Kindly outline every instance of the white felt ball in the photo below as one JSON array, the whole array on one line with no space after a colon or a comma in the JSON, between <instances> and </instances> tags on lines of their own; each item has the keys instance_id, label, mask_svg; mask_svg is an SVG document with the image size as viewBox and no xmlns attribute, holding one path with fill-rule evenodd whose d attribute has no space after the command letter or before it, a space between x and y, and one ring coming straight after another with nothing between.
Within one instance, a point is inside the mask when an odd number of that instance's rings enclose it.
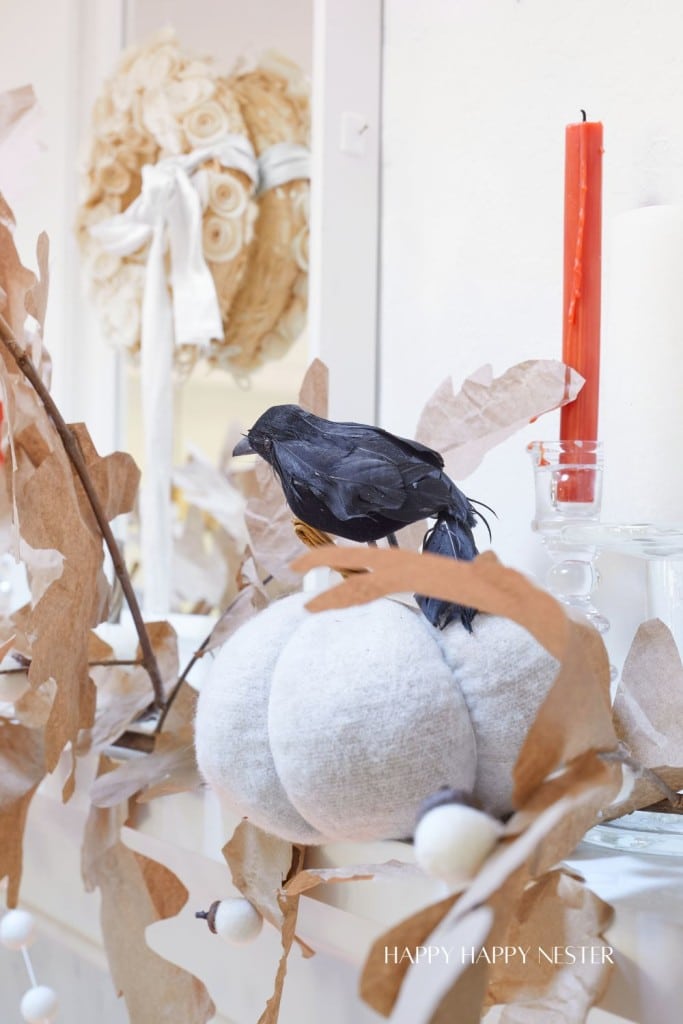
<instances>
[{"instance_id":1,"label":"white felt ball","mask_svg":"<svg viewBox=\"0 0 683 1024\"><path fill-rule=\"evenodd\" d=\"M30 1024L45 1024L54 1019L58 1006L58 999L54 990L48 986L38 985L26 991L21 1001L20 1008L23 1019Z\"/></svg>"},{"instance_id":2,"label":"white felt ball","mask_svg":"<svg viewBox=\"0 0 683 1024\"><path fill-rule=\"evenodd\" d=\"M427 874L440 879L452 886L459 885L471 879L495 845L502 830L501 823L484 812L470 806L458 803L449 803L430 809L420 820L414 832L414 849L417 862Z\"/></svg>"},{"instance_id":3,"label":"white felt ball","mask_svg":"<svg viewBox=\"0 0 683 1024\"><path fill-rule=\"evenodd\" d=\"M223 900L217 905L214 921L214 928L216 933L227 941L236 944L245 944L254 940L260 933L263 923L263 918L256 908L246 899L241 897L235 897Z\"/></svg>"},{"instance_id":4,"label":"white felt ball","mask_svg":"<svg viewBox=\"0 0 683 1024\"><path fill-rule=\"evenodd\" d=\"M24 910L17 909L8 911L0 921L0 942L8 949L17 950L30 945L35 937L35 920L32 914Z\"/></svg>"}]
</instances>

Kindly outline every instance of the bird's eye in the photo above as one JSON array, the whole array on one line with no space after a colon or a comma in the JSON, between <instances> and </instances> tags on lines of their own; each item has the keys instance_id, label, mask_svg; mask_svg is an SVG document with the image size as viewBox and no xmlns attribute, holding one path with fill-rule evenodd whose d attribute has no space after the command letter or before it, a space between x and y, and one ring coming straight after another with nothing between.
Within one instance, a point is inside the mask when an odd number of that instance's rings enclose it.
<instances>
[{"instance_id":1,"label":"bird's eye","mask_svg":"<svg viewBox=\"0 0 683 1024\"><path fill-rule=\"evenodd\" d=\"M268 437L266 437L263 442L263 446L266 451L269 451L272 447L272 439Z\"/></svg>"}]
</instances>

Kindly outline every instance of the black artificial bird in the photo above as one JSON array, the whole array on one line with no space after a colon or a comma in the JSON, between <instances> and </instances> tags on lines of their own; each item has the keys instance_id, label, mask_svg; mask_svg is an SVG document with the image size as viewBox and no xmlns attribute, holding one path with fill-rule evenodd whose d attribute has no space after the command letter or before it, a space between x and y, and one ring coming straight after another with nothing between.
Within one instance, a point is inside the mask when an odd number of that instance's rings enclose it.
<instances>
[{"instance_id":1,"label":"black artificial bird","mask_svg":"<svg viewBox=\"0 0 683 1024\"><path fill-rule=\"evenodd\" d=\"M289 507L296 516L314 528L357 542L372 542L385 537L395 544L394 532L425 517L436 517L436 524L426 533L422 550L469 561L478 553L472 532L478 517L487 522L444 471L441 454L415 441L402 438L376 427L352 422L333 422L306 411L295 404L269 407L234 449L233 456L255 452L273 467L281 483ZM457 616L470 632L475 609L416 594L417 600L428 621L442 629Z\"/></svg>"}]
</instances>

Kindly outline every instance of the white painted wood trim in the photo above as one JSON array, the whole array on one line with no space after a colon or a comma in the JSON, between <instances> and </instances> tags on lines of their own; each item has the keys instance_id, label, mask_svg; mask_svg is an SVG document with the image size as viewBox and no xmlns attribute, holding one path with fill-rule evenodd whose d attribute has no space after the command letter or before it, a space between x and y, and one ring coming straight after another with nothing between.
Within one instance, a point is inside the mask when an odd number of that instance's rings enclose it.
<instances>
[{"instance_id":1,"label":"white painted wood trim","mask_svg":"<svg viewBox=\"0 0 683 1024\"><path fill-rule=\"evenodd\" d=\"M74 297L65 316L66 343L64 355L70 388L70 418L85 421L98 449L104 454L123 445L122 357L102 336L96 311L86 298L76 240L72 229L65 243L67 294ZM72 167L76 167L89 127L93 103L99 91L103 77L111 72L125 42L127 15L127 0L76 0L74 7L74 28L71 41L72 50L70 90L74 115L67 129L70 133L69 146ZM70 175L70 193L67 198L69 209L77 208L77 181L75 175Z\"/></svg>"},{"instance_id":2,"label":"white painted wood trim","mask_svg":"<svg viewBox=\"0 0 683 1024\"><path fill-rule=\"evenodd\" d=\"M312 171L309 325L312 353L325 361L330 369L330 416L337 418L375 422L377 411L377 325L379 281L382 0L314 0Z\"/></svg>"}]
</instances>

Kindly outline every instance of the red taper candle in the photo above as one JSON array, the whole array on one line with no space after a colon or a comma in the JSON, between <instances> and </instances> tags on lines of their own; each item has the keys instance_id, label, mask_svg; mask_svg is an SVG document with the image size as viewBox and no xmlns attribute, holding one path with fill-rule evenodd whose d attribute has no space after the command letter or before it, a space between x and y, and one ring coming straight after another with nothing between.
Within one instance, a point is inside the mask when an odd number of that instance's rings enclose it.
<instances>
[{"instance_id":1,"label":"red taper candle","mask_svg":"<svg viewBox=\"0 0 683 1024\"><path fill-rule=\"evenodd\" d=\"M574 401L561 408L560 440L598 440L599 373L600 365L602 200L603 125L599 122L586 122L585 117L582 122L568 125L566 129L565 174L563 325L563 362L577 370L585 379L585 384Z\"/></svg>"}]
</instances>

